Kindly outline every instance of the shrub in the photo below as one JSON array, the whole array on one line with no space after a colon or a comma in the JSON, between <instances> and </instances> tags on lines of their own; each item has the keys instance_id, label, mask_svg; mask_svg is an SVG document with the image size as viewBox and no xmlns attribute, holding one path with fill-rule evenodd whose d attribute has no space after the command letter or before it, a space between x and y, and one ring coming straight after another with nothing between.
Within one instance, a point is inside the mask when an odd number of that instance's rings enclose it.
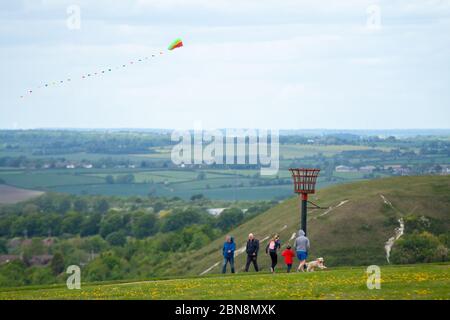
<instances>
[{"instance_id":1,"label":"shrub","mask_svg":"<svg viewBox=\"0 0 450 320\"><path fill-rule=\"evenodd\" d=\"M57 275L63 272L64 270L65 265L64 264L64 260L63 256L60 252L56 252L51 260L50 267L54 275Z\"/></svg>"},{"instance_id":2,"label":"shrub","mask_svg":"<svg viewBox=\"0 0 450 320\"><path fill-rule=\"evenodd\" d=\"M26 266L23 262L19 260L14 260L16 261L9 262L4 265L0 266L0 287L21 286L27 284L26 270Z\"/></svg>"},{"instance_id":3,"label":"shrub","mask_svg":"<svg viewBox=\"0 0 450 320\"><path fill-rule=\"evenodd\" d=\"M218 218L217 223L217 227L224 231L230 230L238 225L243 221L244 217L244 215L241 209L235 208L231 208L223 211Z\"/></svg>"},{"instance_id":4,"label":"shrub","mask_svg":"<svg viewBox=\"0 0 450 320\"><path fill-rule=\"evenodd\" d=\"M115 246L121 246L125 245L126 241L126 237L124 233L119 231L117 232L113 232L109 234L106 238L106 240L110 245Z\"/></svg>"},{"instance_id":5,"label":"shrub","mask_svg":"<svg viewBox=\"0 0 450 320\"><path fill-rule=\"evenodd\" d=\"M426 232L418 233L417 232L410 235L406 235L397 241L393 247L391 257L391 261L394 263L404 264L421 263L441 261L448 259L448 249L441 243L437 237L430 233Z\"/></svg>"}]
</instances>

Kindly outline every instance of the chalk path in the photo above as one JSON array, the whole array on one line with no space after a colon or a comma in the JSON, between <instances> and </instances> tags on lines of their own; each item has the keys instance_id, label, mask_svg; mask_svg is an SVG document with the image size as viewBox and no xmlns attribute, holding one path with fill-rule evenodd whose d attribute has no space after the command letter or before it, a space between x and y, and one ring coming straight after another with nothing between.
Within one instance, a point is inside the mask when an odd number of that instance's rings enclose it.
<instances>
[{"instance_id":1,"label":"chalk path","mask_svg":"<svg viewBox=\"0 0 450 320\"><path fill-rule=\"evenodd\" d=\"M391 250L396 241L404 234L404 222L403 218L401 218L397 221L399 222L399 227L395 228L394 231L394 236L390 237L386 242L384 247L385 249L387 262L390 263L390 256ZM396 210L392 204L384 195L380 194L380 196L384 203L388 205L393 209Z\"/></svg>"},{"instance_id":2,"label":"chalk path","mask_svg":"<svg viewBox=\"0 0 450 320\"><path fill-rule=\"evenodd\" d=\"M342 206L348 202L349 202L348 198L347 200L340 201L340 203L333 207L332 205L330 208L329 208L323 213L314 217L314 219L318 219L316 218L324 216L333 211L333 210Z\"/></svg>"}]
</instances>

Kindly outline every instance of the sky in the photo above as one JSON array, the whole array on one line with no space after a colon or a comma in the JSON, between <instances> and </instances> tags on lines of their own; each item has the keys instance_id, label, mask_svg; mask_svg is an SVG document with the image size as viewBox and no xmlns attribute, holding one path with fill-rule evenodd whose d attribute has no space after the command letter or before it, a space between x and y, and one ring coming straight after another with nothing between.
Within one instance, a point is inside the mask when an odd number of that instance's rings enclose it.
<instances>
[{"instance_id":1,"label":"sky","mask_svg":"<svg viewBox=\"0 0 450 320\"><path fill-rule=\"evenodd\" d=\"M391 0L387 1L345 0L338 1L298 0L128 0L77 0L17 0L0 2L0 128L156 128L187 129L200 126L204 128L307 129L315 128L336 129L363 129L450 128L450 0ZM184 47L140 63L129 63L166 49L169 43L178 36L183 39ZM83 75L109 69L113 71L98 76L82 79ZM46 83L58 82L70 78L72 82L39 89ZM125 64L127 68L114 69Z\"/></svg>"}]
</instances>

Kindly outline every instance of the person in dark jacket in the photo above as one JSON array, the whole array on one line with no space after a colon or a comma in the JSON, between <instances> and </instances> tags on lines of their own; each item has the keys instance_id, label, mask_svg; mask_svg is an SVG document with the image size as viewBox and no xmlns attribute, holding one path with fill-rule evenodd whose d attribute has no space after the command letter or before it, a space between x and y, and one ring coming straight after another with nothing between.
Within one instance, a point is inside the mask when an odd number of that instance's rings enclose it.
<instances>
[{"instance_id":1,"label":"person in dark jacket","mask_svg":"<svg viewBox=\"0 0 450 320\"><path fill-rule=\"evenodd\" d=\"M226 273L226 267L228 263L230 264L231 272L231 273L235 273L234 264L234 259L235 245L234 240L232 236L227 235L223 247L223 254L224 260L223 262L222 273Z\"/></svg>"},{"instance_id":2,"label":"person in dark jacket","mask_svg":"<svg viewBox=\"0 0 450 320\"><path fill-rule=\"evenodd\" d=\"M245 272L248 272L250 264L251 263L253 263L256 272L260 271L259 270L257 262L257 258L259 247L259 240L255 239L253 234L251 232L248 237L247 245L246 246L247 260L245 268Z\"/></svg>"},{"instance_id":3,"label":"person in dark jacket","mask_svg":"<svg viewBox=\"0 0 450 320\"><path fill-rule=\"evenodd\" d=\"M271 273L275 273L275 267L277 264L277 251L281 246L280 240L278 235L274 235L268 243L266 247L266 254L269 254L271 259Z\"/></svg>"}]
</instances>

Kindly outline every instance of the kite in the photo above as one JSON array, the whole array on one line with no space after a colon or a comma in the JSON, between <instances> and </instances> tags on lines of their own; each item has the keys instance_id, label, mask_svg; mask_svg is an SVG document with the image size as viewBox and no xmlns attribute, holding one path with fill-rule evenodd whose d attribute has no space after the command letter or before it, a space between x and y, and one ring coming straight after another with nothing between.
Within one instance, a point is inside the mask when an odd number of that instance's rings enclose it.
<instances>
[{"instance_id":1,"label":"kite","mask_svg":"<svg viewBox=\"0 0 450 320\"><path fill-rule=\"evenodd\" d=\"M183 43L181 39L179 38L175 40L169 45L168 50L170 50L170 51L183 46Z\"/></svg>"},{"instance_id":2,"label":"kite","mask_svg":"<svg viewBox=\"0 0 450 320\"><path fill-rule=\"evenodd\" d=\"M100 71L91 73L87 73L79 77L79 79L86 80L90 77L105 75L107 70L108 72L112 72L113 69L118 71L119 66L114 67L116 68L111 67L105 68L100 69ZM64 80L50 82L46 82L42 85L37 86L37 89L44 89L59 84L63 84L71 82L76 78L72 78L66 78L65 82ZM168 46L168 51L171 51L177 48L183 47L183 43L181 39L177 38ZM123 64L119 65L123 68L127 68L125 67L132 65L149 60L149 56L135 60L129 60L129 64ZM150 57L154 58L158 55L154 52ZM31 94L35 91L29 89L27 94ZM164 51L159 51L159 56L164 54ZM21 94L20 98L24 98L26 96Z\"/></svg>"}]
</instances>

